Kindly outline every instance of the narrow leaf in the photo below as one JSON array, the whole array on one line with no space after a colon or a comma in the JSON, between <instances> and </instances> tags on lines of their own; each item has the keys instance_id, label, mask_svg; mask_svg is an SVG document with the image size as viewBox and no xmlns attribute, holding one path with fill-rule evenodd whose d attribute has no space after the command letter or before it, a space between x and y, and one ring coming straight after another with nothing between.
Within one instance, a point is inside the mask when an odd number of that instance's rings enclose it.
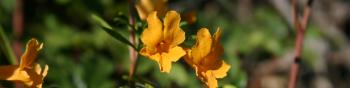
<instances>
[{"instance_id":1,"label":"narrow leaf","mask_svg":"<svg viewBox=\"0 0 350 88\"><path fill-rule=\"evenodd\" d=\"M112 27L106 22L101 18L98 16L94 14L92 14L91 17L98 25L104 27L102 28L112 29Z\"/></svg>"},{"instance_id":2,"label":"narrow leaf","mask_svg":"<svg viewBox=\"0 0 350 88\"><path fill-rule=\"evenodd\" d=\"M9 62L10 61L11 64L16 64L16 60L15 55L11 47L8 39L3 30L1 26L0 27L0 47L2 51L3 51L7 58Z\"/></svg>"},{"instance_id":3,"label":"narrow leaf","mask_svg":"<svg viewBox=\"0 0 350 88\"><path fill-rule=\"evenodd\" d=\"M92 14L91 18L100 26L101 26L103 30L116 39L128 45L129 45L136 50L137 50L135 46L126 38L120 34L120 33L115 30L113 30L113 28L106 22L101 18L96 15Z\"/></svg>"}]
</instances>

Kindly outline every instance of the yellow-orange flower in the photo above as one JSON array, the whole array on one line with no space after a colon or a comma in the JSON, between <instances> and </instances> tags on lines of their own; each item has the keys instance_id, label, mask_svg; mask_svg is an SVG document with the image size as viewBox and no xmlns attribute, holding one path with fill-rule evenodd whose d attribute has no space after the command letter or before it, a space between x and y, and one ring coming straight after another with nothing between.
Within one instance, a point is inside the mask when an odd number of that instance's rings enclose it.
<instances>
[{"instance_id":1,"label":"yellow-orange flower","mask_svg":"<svg viewBox=\"0 0 350 88\"><path fill-rule=\"evenodd\" d=\"M229 70L230 66L222 60L218 58L223 54L224 50L221 44L220 45L221 31L219 27L213 37L211 35L208 29L204 28L201 28L197 33L197 40L195 46L191 49L185 50L187 51L187 55L185 57L185 61L189 64L195 69L196 73L197 76L210 88L214 88L218 87L217 80L217 78L221 78L225 77L228 70Z\"/></svg>"},{"instance_id":2,"label":"yellow-orange flower","mask_svg":"<svg viewBox=\"0 0 350 88\"><path fill-rule=\"evenodd\" d=\"M157 16L157 12L153 12L147 17L148 27L143 32L141 36L141 40L145 46L141 49L140 54L149 58L154 61L158 62L161 72L165 72L169 73L170 71L172 62L175 62L187 53L182 48L177 45L181 44L185 39L185 32L181 29L179 24L181 19L179 14L175 11L168 11L165 17L162 25L162 23Z\"/></svg>"},{"instance_id":3,"label":"yellow-orange flower","mask_svg":"<svg viewBox=\"0 0 350 88\"><path fill-rule=\"evenodd\" d=\"M141 20L146 20L147 16L154 11L157 11L159 16L163 17L167 11L167 0L155 0L155 3L154 0L140 0L135 6Z\"/></svg>"},{"instance_id":4,"label":"yellow-orange flower","mask_svg":"<svg viewBox=\"0 0 350 88\"><path fill-rule=\"evenodd\" d=\"M27 43L26 50L22 56L21 55L21 60L20 65L14 65L4 66L0 66L0 80L17 81L23 82L25 84L29 87L32 88L41 88L42 86L43 80L46 75L47 75L48 69L48 65L45 65L44 69L42 70L39 64L35 63L33 63L35 60L39 51L42 49L43 45L44 44L40 43L35 39L32 39Z\"/></svg>"}]
</instances>

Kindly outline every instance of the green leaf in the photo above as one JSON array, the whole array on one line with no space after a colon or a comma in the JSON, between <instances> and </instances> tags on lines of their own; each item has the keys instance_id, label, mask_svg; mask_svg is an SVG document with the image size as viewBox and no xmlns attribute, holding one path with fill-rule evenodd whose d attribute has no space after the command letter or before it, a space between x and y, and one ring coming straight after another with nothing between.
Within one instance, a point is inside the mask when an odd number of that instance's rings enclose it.
<instances>
[{"instance_id":1,"label":"green leaf","mask_svg":"<svg viewBox=\"0 0 350 88\"><path fill-rule=\"evenodd\" d=\"M16 62L15 54L14 54L9 42L9 41L3 30L1 26L0 27L0 45L1 45L0 47L2 51L3 51L6 56L8 60L8 62L9 60L11 64L15 64Z\"/></svg>"},{"instance_id":2,"label":"green leaf","mask_svg":"<svg viewBox=\"0 0 350 88\"><path fill-rule=\"evenodd\" d=\"M98 16L94 14L92 14L91 17L98 25L104 27L102 28L112 29L112 27L106 22L101 18Z\"/></svg>"},{"instance_id":3,"label":"green leaf","mask_svg":"<svg viewBox=\"0 0 350 88\"><path fill-rule=\"evenodd\" d=\"M92 14L91 17L98 25L102 27L102 29L112 36L113 37L118 40L128 45L129 45L136 50L137 50L135 46L126 38L121 35L120 33L115 30L113 30L113 28L106 22L101 18L94 14Z\"/></svg>"}]
</instances>

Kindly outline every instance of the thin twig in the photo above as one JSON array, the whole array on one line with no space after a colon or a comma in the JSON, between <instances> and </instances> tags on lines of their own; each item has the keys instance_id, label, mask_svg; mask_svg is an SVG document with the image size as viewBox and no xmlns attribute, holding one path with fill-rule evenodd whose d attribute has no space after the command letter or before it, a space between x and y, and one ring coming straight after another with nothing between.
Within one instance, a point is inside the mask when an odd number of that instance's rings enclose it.
<instances>
[{"instance_id":1,"label":"thin twig","mask_svg":"<svg viewBox=\"0 0 350 88\"><path fill-rule=\"evenodd\" d=\"M311 6L312 0L309 0L308 4L305 6L302 19L300 22L298 16L296 9L296 0L292 0L292 12L293 20L297 35L296 33L295 52L295 54L294 61L291 66L289 77L289 79L288 88L295 88L296 86L296 82L298 74L300 61L301 60L301 56L305 33L311 11Z\"/></svg>"}]
</instances>

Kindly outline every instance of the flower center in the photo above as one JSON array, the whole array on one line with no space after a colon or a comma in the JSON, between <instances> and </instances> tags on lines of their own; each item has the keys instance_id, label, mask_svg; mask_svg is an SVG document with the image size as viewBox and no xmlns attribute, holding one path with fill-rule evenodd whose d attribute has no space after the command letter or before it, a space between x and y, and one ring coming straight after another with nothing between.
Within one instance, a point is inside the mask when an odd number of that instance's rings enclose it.
<instances>
[{"instance_id":1,"label":"flower center","mask_svg":"<svg viewBox=\"0 0 350 88\"><path fill-rule=\"evenodd\" d=\"M157 45L158 48L156 49L160 52L168 52L169 48L169 45L162 41L163 42L160 42L158 46Z\"/></svg>"}]
</instances>

